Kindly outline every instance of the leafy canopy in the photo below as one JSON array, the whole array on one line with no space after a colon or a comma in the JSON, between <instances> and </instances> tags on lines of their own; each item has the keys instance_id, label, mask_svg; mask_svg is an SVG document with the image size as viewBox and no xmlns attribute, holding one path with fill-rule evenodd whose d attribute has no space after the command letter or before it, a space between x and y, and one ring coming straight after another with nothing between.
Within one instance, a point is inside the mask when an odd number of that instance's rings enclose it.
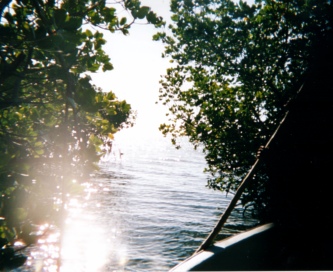
<instances>
[{"instance_id":1,"label":"leafy canopy","mask_svg":"<svg viewBox=\"0 0 333 272\"><path fill-rule=\"evenodd\" d=\"M160 102L169 106L169 122L161 125L160 130L166 135L171 134L173 143L177 145L177 137L187 135L195 147L203 145L208 166L206 170L213 175L207 183L210 187L228 192L236 190L241 180L255 160L257 151L260 146L264 145L280 120L284 110L284 106L295 93L295 86L308 67L314 48L332 28L332 1L294 0L278 0L256 1L252 6L243 1L219 0L171 0L172 23L169 27L169 32L155 34L155 40L162 40L166 46L163 56L171 58L172 65L161 80ZM259 209L265 196L264 175L257 174L254 184L243 197L243 204L255 204Z\"/></svg>"},{"instance_id":2,"label":"leafy canopy","mask_svg":"<svg viewBox=\"0 0 333 272\"><path fill-rule=\"evenodd\" d=\"M19 226L22 222L41 221L57 217L52 214L53 196L64 194L71 185L70 180L80 178L94 169L94 164L103 153L101 146L112 139L112 135L122 128L133 125L135 115L127 101L119 101L113 92L104 92L92 83L89 73L113 70L110 58L103 50L106 41L103 37L103 31L119 31L127 35L132 24L139 20L158 26L163 25L162 18L136 0L117 1L109 4L104 0L66 0L62 1L46 0L5 0L0 2L0 168L1 215L7 219L4 224L10 228ZM46 207L44 213L37 207ZM0 229L0 235L7 236ZM125 15L120 17L117 13Z\"/></svg>"}]
</instances>

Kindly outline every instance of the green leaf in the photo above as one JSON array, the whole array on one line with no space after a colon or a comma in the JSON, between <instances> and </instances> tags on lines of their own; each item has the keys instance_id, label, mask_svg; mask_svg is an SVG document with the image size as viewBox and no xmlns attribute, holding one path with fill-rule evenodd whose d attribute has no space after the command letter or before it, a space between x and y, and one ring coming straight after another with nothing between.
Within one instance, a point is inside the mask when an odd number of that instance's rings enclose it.
<instances>
[{"instance_id":1,"label":"green leaf","mask_svg":"<svg viewBox=\"0 0 333 272\"><path fill-rule=\"evenodd\" d=\"M62 27L66 19L67 15L67 14L66 10L62 9L55 9L54 12L54 16L55 22L58 27Z\"/></svg>"},{"instance_id":2,"label":"green leaf","mask_svg":"<svg viewBox=\"0 0 333 272\"><path fill-rule=\"evenodd\" d=\"M121 18L120 23L121 26L125 25L127 21L127 19L128 18L125 17Z\"/></svg>"},{"instance_id":3,"label":"green leaf","mask_svg":"<svg viewBox=\"0 0 333 272\"><path fill-rule=\"evenodd\" d=\"M105 72L106 71L113 70L113 65L110 63L105 63L103 66L103 71Z\"/></svg>"},{"instance_id":4,"label":"green leaf","mask_svg":"<svg viewBox=\"0 0 333 272\"><path fill-rule=\"evenodd\" d=\"M134 19L138 18L138 11L136 10L131 10L131 13Z\"/></svg>"},{"instance_id":5,"label":"green leaf","mask_svg":"<svg viewBox=\"0 0 333 272\"><path fill-rule=\"evenodd\" d=\"M146 6L142 6L137 12L137 18L141 19L145 18L150 10L150 8Z\"/></svg>"},{"instance_id":6,"label":"green leaf","mask_svg":"<svg viewBox=\"0 0 333 272\"><path fill-rule=\"evenodd\" d=\"M79 17L71 17L63 24L63 28L66 30L70 31L74 31L78 29L82 26L82 19Z\"/></svg>"},{"instance_id":7,"label":"green leaf","mask_svg":"<svg viewBox=\"0 0 333 272\"><path fill-rule=\"evenodd\" d=\"M92 38L93 37L93 33L90 31L92 30L86 29L84 33L88 38Z\"/></svg>"}]
</instances>

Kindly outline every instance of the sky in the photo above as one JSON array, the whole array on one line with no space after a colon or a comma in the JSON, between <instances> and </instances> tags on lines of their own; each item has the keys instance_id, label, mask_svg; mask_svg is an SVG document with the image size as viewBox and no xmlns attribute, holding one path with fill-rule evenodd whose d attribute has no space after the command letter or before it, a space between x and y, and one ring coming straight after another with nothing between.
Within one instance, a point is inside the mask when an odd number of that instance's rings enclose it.
<instances>
[{"instance_id":1,"label":"sky","mask_svg":"<svg viewBox=\"0 0 333 272\"><path fill-rule=\"evenodd\" d=\"M103 48L111 58L114 69L105 73L99 72L91 75L92 79L92 83L99 87L104 91L113 91L119 99L127 101L137 113L136 126L130 131L143 135L160 133L157 127L166 120L165 114L168 108L160 104L156 105L155 102L158 101L160 75L164 75L167 68L170 65L169 60L160 57L164 50L164 46L161 42L153 41L152 37L158 30L151 25L143 24L138 24L132 25L129 35L125 36L121 33L103 33L107 43ZM166 19L170 17L169 6L169 0L141 0L142 5L151 7L154 12ZM123 15L119 14L120 18Z\"/></svg>"}]
</instances>

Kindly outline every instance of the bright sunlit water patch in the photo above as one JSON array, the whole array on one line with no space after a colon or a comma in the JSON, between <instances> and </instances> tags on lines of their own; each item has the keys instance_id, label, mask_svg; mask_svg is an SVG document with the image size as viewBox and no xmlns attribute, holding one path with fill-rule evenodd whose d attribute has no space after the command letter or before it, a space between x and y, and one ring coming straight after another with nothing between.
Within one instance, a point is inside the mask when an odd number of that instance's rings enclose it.
<instances>
[{"instance_id":1,"label":"bright sunlit water patch","mask_svg":"<svg viewBox=\"0 0 333 272\"><path fill-rule=\"evenodd\" d=\"M63 229L61 256L61 272L72 272L76 271L80 272L101 271L105 271L105 266L108 261L108 257L112 248L111 240L106 237L106 232L103 225L99 221L94 213L94 209L99 207L98 203L94 203L90 206L86 201L90 199L91 194L97 192L90 183L85 183L87 198L78 199L74 198L69 201L67 208L68 216Z\"/></svg>"},{"instance_id":2,"label":"bright sunlit water patch","mask_svg":"<svg viewBox=\"0 0 333 272\"><path fill-rule=\"evenodd\" d=\"M59 263L60 257L60 233L59 229L52 225L44 224L45 225L35 226L37 227L36 231L31 233L31 237L35 240L33 244L21 252L29 256L27 260L24 267L17 268L15 271L33 272L58 272ZM21 248L25 246L25 245L19 242L14 244L16 247Z\"/></svg>"}]
</instances>

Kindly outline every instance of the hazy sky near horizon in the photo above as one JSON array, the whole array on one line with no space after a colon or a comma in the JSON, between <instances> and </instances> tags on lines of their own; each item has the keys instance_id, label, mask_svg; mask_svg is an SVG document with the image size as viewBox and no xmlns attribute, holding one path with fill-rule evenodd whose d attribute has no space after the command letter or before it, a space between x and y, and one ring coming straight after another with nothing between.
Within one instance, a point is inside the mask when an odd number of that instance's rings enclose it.
<instances>
[{"instance_id":1,"label":"hazy sky near horizon","mask_svg":"<svg viewBox=\"0 0 333 272\"><path fill-rule=\"evenodd\" d=\"M156 105L155 102L158 101L160 75L164 75L166 70L170 65L169 61L160 57L164 50L164 45L160 42L153 41L152 37L159 29L154 28L152 25L142 24L139 20L138 23L131 26L129 35L125 36L121 33L103 33L107 43L104 47L105 51L111 58L114 70L103 73L99 72L91 75L93 84L103 89L103 91L113 91L119 99L124 100L131 104L133 110L137 110L137 121L134 129L137 133L144 134L159 133L158 128L159 124L166 120L165 114L168 109L160 104ZM167 20L170 16L169 7L169 0L141 0L142 5L151 7L152 10ZM123 15L119 14L120 18Z\"/></svg>"}]
</instances>

